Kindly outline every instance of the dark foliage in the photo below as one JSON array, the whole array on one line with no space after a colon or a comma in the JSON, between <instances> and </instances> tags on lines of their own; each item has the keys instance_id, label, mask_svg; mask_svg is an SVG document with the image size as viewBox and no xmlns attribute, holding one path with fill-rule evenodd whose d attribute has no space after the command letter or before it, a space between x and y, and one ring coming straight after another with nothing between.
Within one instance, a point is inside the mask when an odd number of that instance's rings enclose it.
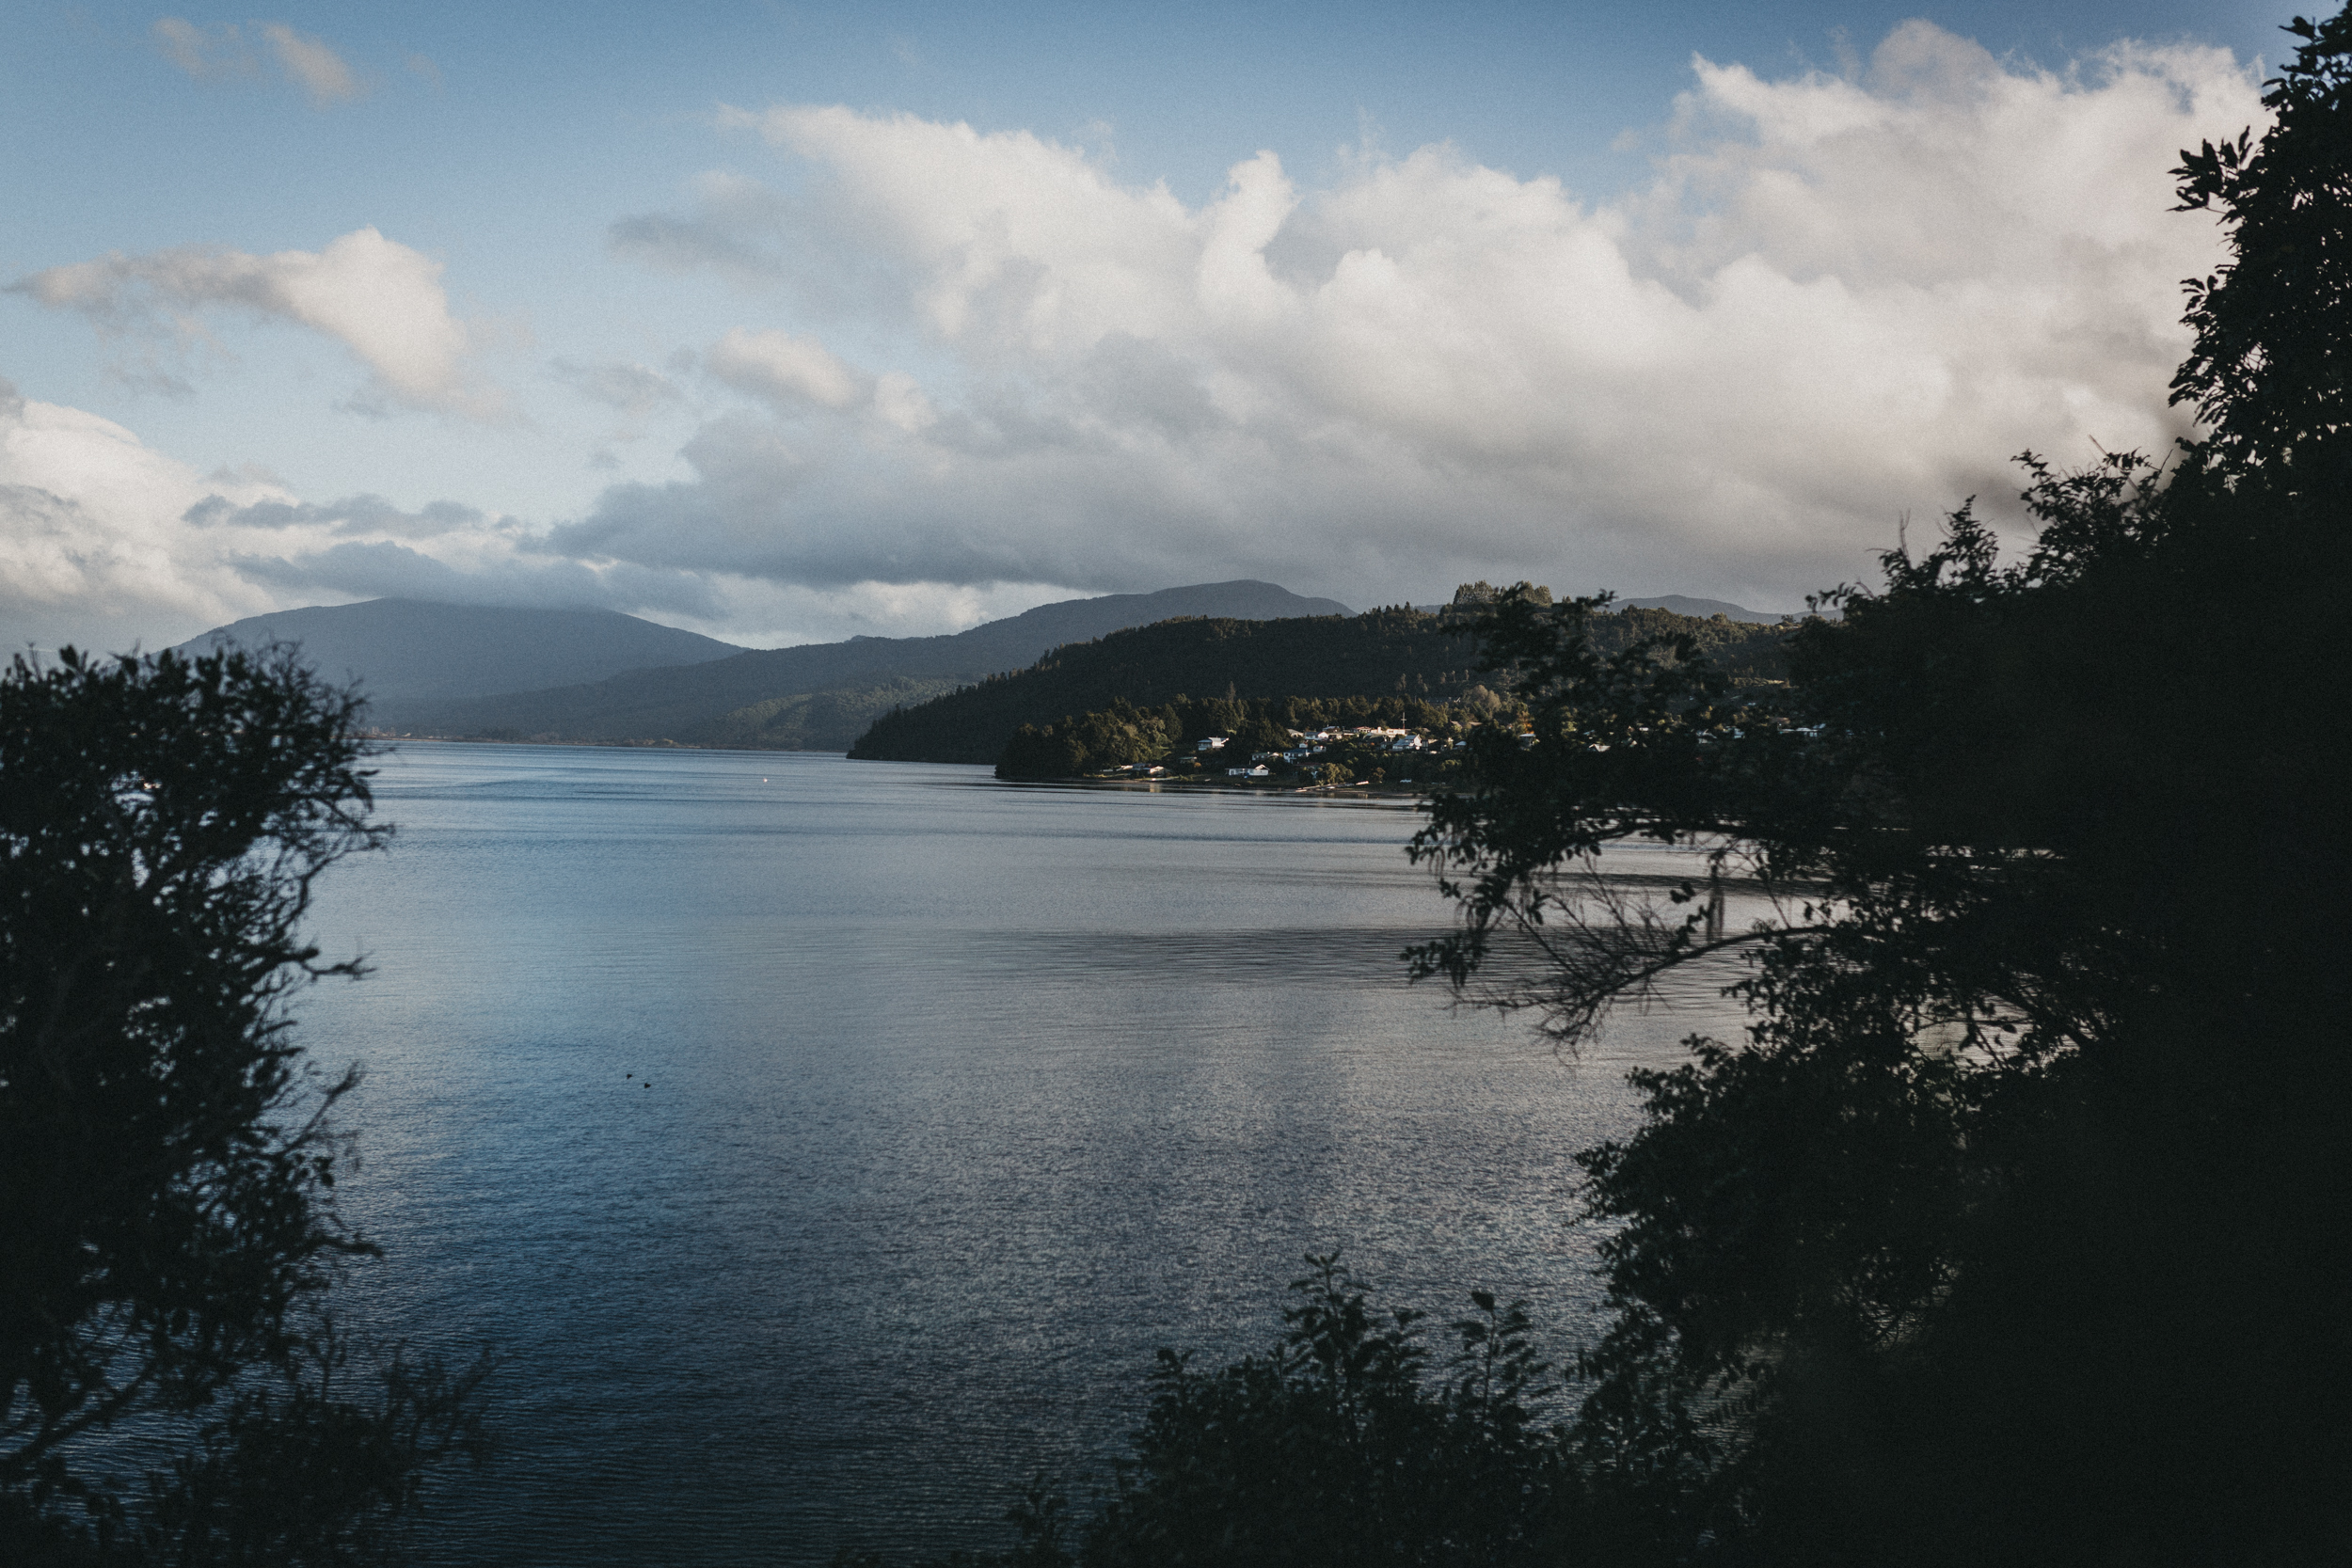
<instances>
[{"instance_id":1,"label":"dark foliage","mask_svg":"<svg viewBox=\"0 0 2352 1568\"><path fill-rule=\"evenodd\" d=\"M2265 103L2276 116L2274 129L2256 145L2249 133L2183 154L2180 195L2184 209L2216 211L2232 233L2233 259L2210 277L2188 280L2188 323L2197 332L2196 345L2172 383L2174 402L2192 402L2215 429L2208 458L2229 470L2267 469L2277 484L2291 471L2298 487L2352 483L2341 436L2352 422L2352 14L2319 23L2297 17L2286 30L2298 40L2294 65L2265 86Z\"/></svg>"},{"instance_id":2,"label":"dark foliage","mask_svg":"<svg viewBox=\"0 0 2352 1568\"><path fill-rule=\"evenodd\" d=\"M1593 1359L1582 1426L1615 1409L1655 1434L1706 1436L1689 1541L1768 1563L2298 1563L2338 1560L2352 1502L2348 1273L2332 1240L2352 1227L2352 1177L2338 1152L2352 1101L2340 888L2350 871L2336 730L2349 671L2330 617L2350 583L2341 402L2345 297L2322 276L2346 246L2341 18L2319 28L2272 97L2282 118L2258 152L2205 150L2182 170L2185 201L2226 206L2237 264L2190 300L2199 348L2182 378L2217 431L2163 474L2131 455L2067 475L2025 458L2037 542L2010 563L1965 506L1926 553L1890 552L1882 593L1842 592L1844 623L1810 622L1792 640L1788 690L1740 689L1677 641L1597 649L1588 607L1500 599L1480 623L1482 649L1534 711L1534 744L1478 743L1471 785L1439 800L1417 847L1462 903L1463 927L1416 956L1422 970L1540 1013L1568 1041L1668 968L1736 951L1755 1022L1743 1042L1695 1040L1688 1066L1635 1075L1648 1106L1640 1132L1583 1155L1618 1326ZM1658 907L1634 903L1598 876L1598 850L1628 835L1714 846L1713 875L1772 903L1747 929L1721 926L1702 876ZM1502 931L1537 942L1550 964L1534 983L1487 982L1480 966Z\"/></svg>"},{"instance_id":3,"label":"dark foliage","mask_svg":"<svg viewBox=\"0 0 2352 1568\"><path fill-rule=\"evenodd\" d=\"M1475 1292L1476 1316L1451 1324L1461 1350L1435 1377L1417 1312L1376 1310L1360 1283L1327 1257L1308 1259L1315 1272L1292 1285L1299 1303L1284 1313L1289 1331L1270 1353L1204 1372L1172 1351L1161 1352L1151 1409L1120 1472L1116 1495L1084 1535L1082 1560L1090 1564L1282 1565L1310 1563L1497 1564L1558 1560L1580 1503L1563 1431L1543 1421L1555 1387L1533 1346L1524 1307Z\"/></svg>"},{"instance_id":4,"label":"dark foliage","mask_svg":"<svg viewBox=\"0 0 2352 1568\"><path fill-rule=\"evenodd\" d=\"M1485 678L1474 666L1464 615L1425 613L1400 606L1355 616L1305 617L1268 622L1189 620L1165 622L1056 649L1031 667L886 715L861 737L849 754L860 759L994 763L1022 724L1042 729L1069 716L1107 711L1117 701L1155 709L1198 693L1260 701L1402 698L1433 705L1455 704ZM1747 680L1780 678L1785 629L1677 616L1661 610L1630 610L1602 618L1594 635L1613 646L1672 628L1709 650L1728 674Z\"/></svg>"},{"instance_id":5,"label":"dark foliage","mask_svg":"<svg viewBox=\"0 0 2352 1568\"><path fill-rule=\"evenodd\" d=\"M1182 714L1160 710L1138 710L1121 698L1103 711L1069 718L1044 727L1021 725L1006 743L995 768L998 778L1039 780L1071 778L1129 764L1154 762L1171 755L1182 737Z\"/></svg>"},{"instance_id":6,"label":"dark foliage","mask_svg":"<svg viewBox=\"0 0 2352 1568\"><path fill-rule=\"evenodd\" d=\"M1675 1511L1658 1506L1658 1478L1634 1479L1588 1462L1585 1439L1562 1422L1561 1388L1534 1346L1525 1306L1473 1291L1470 1314L1446 1325L1456 1350L1440 1364L1424 1339L1422 1313L1380 1308L1333 1255L1308 1259L1311 1273L1294 1282L1284 1334L1266 1353L1204 1370L1172 1349L1159 1353L1147 1416L1118 1465L1110 1496L1081 1516L1040 1480L1007 1515L1019 1544L1007 1553L958 1553L933 1568L1311 1568L1389 1564L1433 1568L1650 1560L1663 1551ZM848 1552L842 1568L881 1568L883 1559Z\"/></svg>"},{"instance_id":7,"label":"dark foliage","mask_svg":"<svg viewBox=\"0 0 2352 1568\"><path fill-rule=\"evenodd\" d=\"M340 1261L374 1250L341 1223L331 1200L341 1147L326 1116L356 1078L317 1079L288 1035L287 997L316 976L358 974L354 962L326 963L298 931L317 877L340 857L379 845L389 830L372 821L357 698L321 686L288 655L92 660L67 650L48 668L18 658L0 681L0 1536L25 1560L310 1561L348 1555L414 1496L420 1467L441 1451L473 1445L469 1397L483 1369L457 1375L397 1357L355 1370L353 1344L318 1309ZM176 1436L181 1457L135 1489L118 1430L136 1416L143 1442Z\"/></svg>"}]
</instances>

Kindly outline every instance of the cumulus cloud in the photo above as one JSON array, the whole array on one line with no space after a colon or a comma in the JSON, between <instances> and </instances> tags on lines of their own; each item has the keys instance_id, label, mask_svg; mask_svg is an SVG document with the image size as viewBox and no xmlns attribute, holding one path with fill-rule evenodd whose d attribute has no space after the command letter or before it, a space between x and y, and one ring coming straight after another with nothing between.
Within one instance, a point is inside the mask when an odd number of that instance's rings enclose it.
<instances>
[{"instance_id":1,"label":"cumulus cloud","mask_svg":"<svg viewBox=\"0 0 2352 1568\"><path fill-rule=\"evenodd\" d=\"M129 430L92 414L19 397L0 382L0 642L13 651L29 641L48 648L69 641L109 648L195 630L276 606L261 592L205 562L201 551L188 549L182 514L215 491L245 504L284 496L264 483L208 482L193 469L144 446Z\"/></svg>"},{"instance_id":2,"label":"cumulus cloud","mask_svg":"<svg viewBox=\"0 0 2352 1568\"><path fill-rule=\"evenodd\" d=\"M1651 181L1609 202L1480 166L1444 146L1359 161L1312 188L1264 151L1237 161L1223 193L1196 205L1040 136L815 105L730 115L788 163L774 189L731 174L697 182L686 210L616 225L612 246L659 269L714 271L748 291L735 329L663 364L557 361L550 373L638 435L659 418L690 429L676 483L612 484L581 516L527 524L453 501L310 500L258 467L201 475L103 418L0 392L0 639L152 645L271 608L392 593L483 602L606 605L753 643L940 630L1089 590L1131 590L1247 574L1363 604L1434 594L1465 578L1533 577L1565 589L1700 593L1770 609L1868 571L1900 517L2014 492L2007 457L2025 447L2080 461L2092 443L2157 450L2185 427L2164 394L2184 345L2177 278L2206 273L2221 252L2210 217L2169 213L2175 149L2263 119L2251 76L2220 52L2120 46L2056 72L2006 64L1927 24L1907 24L1852 72L1777 80L1699 60ZM361 360L374 404L484 415L502 406L472 375L476 331L450 315L437 264L368 229L310 253L181 249L54 267L9 287L112 333L198 342L218 311L292 322L337 339ZM204 70L236 70L225 32L169 33Z\"/></svg>"},{"instance_id":3,"label":"cumulus cloud","mask_svg":"<svg viewBox=\"0 0 2352 1568\"><path fill-rule=\"evenodd\" d=\"M395 405L493 419L505 413L504 399L474 377L469 363L473 333L451 312L440 279L443 264L367 227L339 237L316 253L292 250L259 256L219 247L186 246L137 256L116 254L38 272L7 286L51 308L76 310L111 334L140 330L167 334L183 341L206 338L199 311L226 309L307 326L340 341L370 369L370 380L354 405L372 410Z\"/></svg>"},{"instance_id":4,"label":"cumulus cloud","mask_svg":"<svg viewBox=\"0 0 2352 1568\"><path fill-rule=\"evenodd\" d=\"M692 482L616 487L551 543L592 556L829 585L866 580L1053 581L1122 590L1241 572L1370 602L1502 570L1578 589L1707 592L1774 605L1867 571L1901 515L2014 493L2008 456L2028 446L2073 462L2104 446L2160 449L2185 428L2165 390L2185 345L2177 284L2220 254L2210 218L2169 212L2176 149L2263 119L2252 76L2222 51L2120 45L2057 72L2011 65L1923 22L1891 33L1861 71L1778 80L1699 59L1653 182L1609 204L1471 163L1443 145L1361 165L1327 189L1302 190L1271 152L1242 160L1220 198L1196 207L1038 135L813 105L727 112L810 177L791 197L713 176L685 214L627 220L612 235L622 252L781 286L803 318L880 299L929 370L851 370L806 333L743 327L707 356L713 372L766 407L716 418L685 449Z\"/></svg>"},{"instance_id":5,"label":"cumulus cloud","mask_svg":"<svg viewBox=\"0 0 2352 1568\"><path fill-rule=\"evenodd\" d=\"M0 379L0 652L70 644L110 651L169 645L232 620L294 606L395 595L464 603L614 609L761 645L954 629L1071 594L1051 585L853 584L823 590L706 570L579 559L555 549L524 523L447 499L406 510L379 496L319 503L303 500L263 468L205 473L147 446L127 428L85 411L26 399Z\"/></svg>"},{"instance_id":6,"label":"cumulus cloud","mask_svg":"<svg viewBox=\"0 0 2352 1568\"><path fill-rule=\"evenodd\" d=\"M706 575L620 564L593 565L528 548L528 531L521 523L453 501L436 501L407 512L380 497L361 496L329 503L307 503L264 475L198 471L145 445L123 426L76 409L21 398L0 382L0 641L10 647L164 645L243 616L308 604L398 594L457 602L615 608L691 619L718 613L725 599Z\"/></svg>"}]
</instances>

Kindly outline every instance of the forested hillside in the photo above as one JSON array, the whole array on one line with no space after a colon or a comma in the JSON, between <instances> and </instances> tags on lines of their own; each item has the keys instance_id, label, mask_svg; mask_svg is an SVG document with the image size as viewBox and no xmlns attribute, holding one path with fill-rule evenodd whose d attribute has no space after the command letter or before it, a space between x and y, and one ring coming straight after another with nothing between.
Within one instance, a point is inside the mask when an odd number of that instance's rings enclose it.
<instances>
[{"instance_id":1,"label":"forested hillside","mask_svg":"<svg viewBox=\"0 0 2352 1568\"><path fill-rule=\"evenodd\" d=\"M1353 616L1324 616L1267 622L1173 620L1055 649L1033 666L885 715L850 749L852 758L993 764L1021 724L1046 725L1124 703L1155 707L1184 697L1287 698L1403 697L1441 704L1458 701L1482 679L1460 616L1397 606ZM1636 609L1594 618L1596 642L1613 649L1647 636L1688 632L1724 668L1739 678L1777 679L1783 675L1783 628L1676 615L1664 610Z\"/></svg>"}]
</instances>

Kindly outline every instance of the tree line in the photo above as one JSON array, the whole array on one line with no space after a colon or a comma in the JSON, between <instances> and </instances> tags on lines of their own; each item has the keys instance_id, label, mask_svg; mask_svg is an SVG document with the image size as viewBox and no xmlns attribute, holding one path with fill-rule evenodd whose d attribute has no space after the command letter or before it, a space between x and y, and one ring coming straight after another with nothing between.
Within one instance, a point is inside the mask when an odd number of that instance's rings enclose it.
<instances>
[{"instance_id":1,"label":"tree line","mask_svg":"<svg viewBox=\"0 0 2352 1568\"><path fill-rule=\"evenodd\" d=\"M1174 699L1156 707L1140 707L1118 698L1106 708L1043 725L1022 724L1006 742L994 768L1001 780L1069 779L1133 764L1166 764L1180 769L1195 764L1219 771L1259 754L1295 748L1297 735L1340 728L1399 728L1457 735L1470 725L1506 711L1507 705L1485 688L1472 686L1457 704L1437 704L1416 697ZM1225 745L1201 753L1200 742L1221 738Z\"/></svg>"},{"instance_id":2,"label":"tree line","mask_svg":"<svg viewBox=\"0 0 2352 1568\"><path fill-rule=\"evenodd\" d=\"M1402 699L1438 707L1456 704L1490 679L1476 667L1469 615L1394 607L1350 617L1307 617L1262 622L1197 619L1167 621L1055 649L1025 670L1007 673L882 716L850 749L851 758L993 764L1021 726L1047 727L1074 715L1109 712L1116 703L1160 709L1193 693L1224 691L1235 700L1315 702L1344 698ZM1672 629L1741 682L1784 679L1787 628L1681 616L1661 610L1630 609L1597 617L1594 636L1620 647Z\"/></svg>"}]
</instances>

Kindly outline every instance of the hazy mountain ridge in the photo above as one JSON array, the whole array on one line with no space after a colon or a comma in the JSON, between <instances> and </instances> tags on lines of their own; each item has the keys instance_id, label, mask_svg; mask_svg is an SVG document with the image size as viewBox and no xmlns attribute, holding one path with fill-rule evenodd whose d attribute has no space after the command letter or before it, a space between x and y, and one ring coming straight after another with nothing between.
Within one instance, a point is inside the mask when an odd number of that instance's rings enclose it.
<instances>
[{"instance_id":1,"label":"hazy mountain ridge","mask_svg":"<svg viewBox=\"0 0 2352 1568\"><path fill-rule=\"evenodd\" d=\"M1629 609L1661 609L1676 614L1699 619L1708 619L1720 614L1736 623L1772 626L1790 619L1802 619L1806 612L1779 613L1756 611L1727 601L1677 594L1632 598L1621 597L1613 601L1613 609L1620 611Z\"/></svg>"},{"instance_id":2,"label":"hazy mountain ridge","mask_svg":"<svg viewBox=\"0 0 2352 1568\"><path fill-rule=\"evenodd\" d=\"M1243 580L1053 603L955 634L904 639L861 637L849 641L746 652L685 667L631 670L598 681L414 706L403 712L397 727L420 733L569 741L672 740L683 743L795 750L845 750L879 715L1001 672L1024 668L1054 647L1177 616L1214 616L1255 620L1348 612L1336 601L1302 597L1270 583Z\"/></svg>"},{"instance_id":3,"label":"hazy mountain ridge","mask_svg":"<svg viewBox=\"0 0 2352 1568\"><path fill-rule=\"evenodd\" d=\"M378 722L386 722L420 705L541 688L581 678L598 679L650 666L681 666L730 657L746 651L729 643L610 610L501 608L389 598L342 606L318 606L255 616L207 631L178 647L183 654L204 654L230 643L255 649L276 641L298 644L313 668L331 682L361 681Z\"/></svg>"},{"instance_id":4,"label":"hazy mountain ridge","mask_svg":"<svg viewBox=\"0 0 2352 1568\"><path fill-rule=\"evenodd\" d=\"M1336 601L1302 597L1270 583L1246 579L1053 603L954 634L917 638L860 637L837 642L754 651L612 611L491 608L396 599L276 612L213 629L181 647L203 653L224 643L296 642L327 679L361 681L377 726L403 734L579 742L660 741L756 749L848 750L864 736L880 748L862 754L993 762L1002 705L1017 722L1047 722L1119 696L1162 702L1181 689L1203 695L1237 684L1252 695L1380 696L1395 690L1453 691L1470 682L1467 657L1415 611L1402 609L1356 617ZM1194 626L1143 650L1121 643L1115 674L1089 650L1109 638L1167 623ZM897 709L927 714L913 750L893 749ZM1718 602L1669 596L1663 603L1713 612ZM1673 612L1623 602L1631 619ZM1375 616L1406 618L1375 633L1366 629ZM1036 676L1009 693L994 689L1015 676ZM929 726L951 717L955 739ZM933 716L937 702L953 696L959 705Z\"/></svg>"}]
</instances>

